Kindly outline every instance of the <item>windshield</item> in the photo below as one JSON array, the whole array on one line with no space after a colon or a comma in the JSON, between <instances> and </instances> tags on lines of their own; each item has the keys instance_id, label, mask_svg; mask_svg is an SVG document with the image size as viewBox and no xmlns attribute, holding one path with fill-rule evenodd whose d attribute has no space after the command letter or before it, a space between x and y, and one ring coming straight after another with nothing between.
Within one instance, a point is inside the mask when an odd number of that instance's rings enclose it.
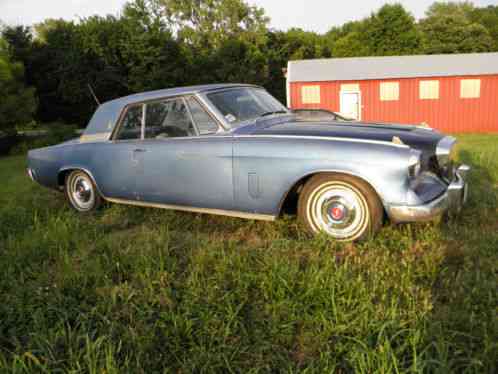
<instances>
[{"instance_id":1,"label":"windshield","mask_svg":"<svg viewBox=\"0 0 498 374\"><path fill-rule=\"evenodd\" d=\"M232 127L235 127L242 122L260 117L266 115L282 113L288 113L287 109L273 97L263 89L243 87L243 88L230 89L218 92L214 92L206 95L211 102L225 118Z\"/></svg>"}]
</instances>

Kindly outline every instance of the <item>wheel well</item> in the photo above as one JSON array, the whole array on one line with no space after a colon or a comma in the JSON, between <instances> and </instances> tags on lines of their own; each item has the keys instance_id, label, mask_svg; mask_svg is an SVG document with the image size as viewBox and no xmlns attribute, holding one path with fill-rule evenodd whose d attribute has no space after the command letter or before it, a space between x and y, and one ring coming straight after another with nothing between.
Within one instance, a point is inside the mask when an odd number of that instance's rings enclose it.
<instances>
[{"instance_id":1,"label":"wheel well","mask_svg":"<svg viewBox=\"0 0 498 374\"><path fill-rule=\"evenodd\" d=\"M88 175L89 177L92 181L97 191L101 198L105 198L101 191L92 173L86 169L84 168L74 167L73 167L59 171L57 178L58 178L58 185L60 190L64 190L65 180L66 178L71 172L76 171L80 171Z\"/></svg>"},{"instance_id":2,"label":"wheel well","mask_svg":"<svg viewBox=\"0 0 498 374\"><path fill-rule=\"evenodd\" d=\"M58 184L59 188L63 188L65 184L65 180L68 174L69 175L72 171L79 170L77 169L66 169L61 171L60 171L58 175Z\"/></svg>"},{"instance_id":3,"label":"wheel well","mask_svg":"<svg viewBox=\"0 0 498 374\"><path fill-rule=\"evenodd\" d=\"M297 205L300 193L302 189L308 180L317 175L322 174L340 174L349 176L360 180L365 183L376 193L380 200L383 207L384 213L384 217L387 217L387 213L380 197L376 189L366 180L356 175L345 172L322 171L309 174L303 177L296 182L287 192L282 200L280 204L279 215L286 213L291 214L295 214L297 211Z\"/></svg>"}]
</instances>

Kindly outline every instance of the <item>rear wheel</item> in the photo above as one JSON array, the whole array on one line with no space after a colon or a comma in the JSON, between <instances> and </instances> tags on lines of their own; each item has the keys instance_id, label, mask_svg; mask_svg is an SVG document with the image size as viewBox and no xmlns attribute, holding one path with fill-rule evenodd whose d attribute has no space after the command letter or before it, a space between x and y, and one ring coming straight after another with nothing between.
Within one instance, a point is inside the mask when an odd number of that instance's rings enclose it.
<instances>
[{"instance_id":1,"label":"rear wheel","mask_svg":"<svg viewBox=\"0 0 498 374\"><path fill-rule=\"evenodd\" d=\"M357 178L342 174L328 173L314 176L306 183L301 193L298 204L298 215L301 222L313 233L323 232L340 241L351 241L365 239L378 231L381 227L383 215L383 207L375 191L365 182Z\"/></svg>"},{"instance_id":2,"label":"rear wheel","mask_svg":"<svg viewBox=\"0 0 498 374\"><path fill-rule=\"evenodd\" d=\"M65 194L71 206L76 210L80 212L88 212L97 209L101 204L102 200L93 181L88 174L80 170L76 170L68 174L65 180Z\"/></svg>"}]
</instances>

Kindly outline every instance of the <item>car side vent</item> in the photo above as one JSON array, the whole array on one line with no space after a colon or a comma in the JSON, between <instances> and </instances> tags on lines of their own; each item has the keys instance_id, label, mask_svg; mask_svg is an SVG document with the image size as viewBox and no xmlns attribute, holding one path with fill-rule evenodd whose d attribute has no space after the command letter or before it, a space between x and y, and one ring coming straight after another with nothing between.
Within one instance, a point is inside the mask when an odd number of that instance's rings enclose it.
<instances>
[{"instance_id":1,"label":"car side vent","mask_svg":"<svg viewBox=\"0 0 498 374\"><path fill-rule=\"evenodd\" d=\"M260 198L262 193L259 181L259 176L255 173L249 173L248 176L248 192L251 197L255 199Z\"/></svg>"}]
</instances>

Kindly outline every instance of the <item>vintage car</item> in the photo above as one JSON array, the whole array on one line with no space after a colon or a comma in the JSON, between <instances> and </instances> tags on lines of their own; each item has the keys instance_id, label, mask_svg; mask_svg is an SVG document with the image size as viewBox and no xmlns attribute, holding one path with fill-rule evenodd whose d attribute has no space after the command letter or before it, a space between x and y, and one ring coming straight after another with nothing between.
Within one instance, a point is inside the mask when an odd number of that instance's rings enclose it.
<instances>
[{"instance_id":1,"label":"vintage car","mask_svg":"<svg viewBox=\"0 0 498 374\"><path fill-rule=\"evenodd\" d=\"M430 220L446 212L458 212L467 197L466 175L470 167L454 165L455 139L430 129L415 126L383 125L354 122L301 121L261 87L241 84L219 84L161 90L128 96L107 102L99 106L81 137L58 145L30 151L28 157L28 175L42 185L64 192L71 206L79 212L95 210L103 201L274 221L285 210L294 208L305 227L314 233L323 232L339 240L354 240L366 238L379 230L385 218L397 223Z\"/></svg>"}]
</instances>

